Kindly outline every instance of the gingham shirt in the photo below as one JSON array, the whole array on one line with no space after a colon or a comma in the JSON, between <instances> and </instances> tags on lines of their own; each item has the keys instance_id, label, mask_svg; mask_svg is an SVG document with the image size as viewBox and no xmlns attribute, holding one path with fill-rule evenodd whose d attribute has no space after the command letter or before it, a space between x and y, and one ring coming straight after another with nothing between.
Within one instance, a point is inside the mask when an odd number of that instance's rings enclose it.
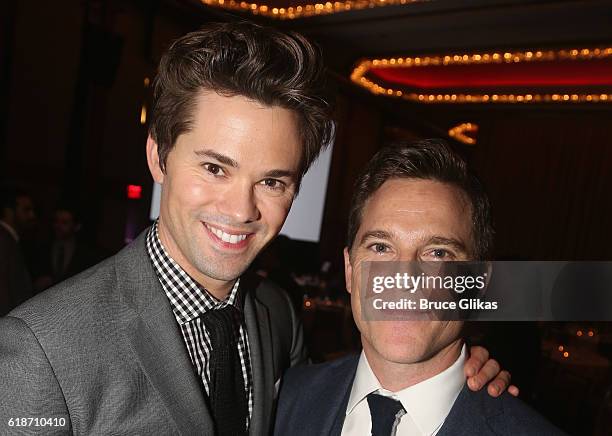
<instances>
[{"instance_id":1,"label":"gingham shirt","mask_svg":"<svg viewBox=\"0 0 612 436\"><path fill-rule=\"evenodd\" d=\"M147 251L159 280L169 300L180 329L194 368L201 380L207 396L209 395L210 377L210 370L209 365L212 348L209 333L205 328L200 317L209 310L220 309L230 304L236 307L243 315L243 297L239 289L239 278L235 283L228 297L223 301L218 300L192 278L168 255L159 238L157 221L148 232L146 240ZM252 412L253 393L249 346L247 333L243 317L241 317L238 343L238 347L248 404L248 413L245 425L247 429Z\"/></svg>"}]
</instances>

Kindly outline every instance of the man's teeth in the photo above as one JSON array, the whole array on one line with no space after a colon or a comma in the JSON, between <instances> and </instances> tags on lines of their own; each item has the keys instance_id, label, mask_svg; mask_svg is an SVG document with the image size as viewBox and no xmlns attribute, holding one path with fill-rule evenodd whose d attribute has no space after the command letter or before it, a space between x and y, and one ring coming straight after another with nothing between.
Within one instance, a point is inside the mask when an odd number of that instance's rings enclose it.
<instances>
[{"instance_id":1,"label":"man's teeth","mask_svg":"<svg viewBox=\"0 0 612 436\"><path fill-rule=\"evenodd\" d=\"M246 239L247 235L245 234L238 235L226 233L219 229L213 227L207 224L206 223L206 227L220 239L227 243L235 244L242 241Z\"/></svg>"}]
</instances>

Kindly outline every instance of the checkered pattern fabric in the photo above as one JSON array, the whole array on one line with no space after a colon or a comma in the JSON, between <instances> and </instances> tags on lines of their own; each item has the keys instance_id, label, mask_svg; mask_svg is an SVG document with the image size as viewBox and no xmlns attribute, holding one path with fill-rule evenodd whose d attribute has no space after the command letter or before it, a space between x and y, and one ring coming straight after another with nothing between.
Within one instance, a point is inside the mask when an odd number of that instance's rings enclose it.
<instances>
[{"instance_id":1,"label":"checkered pattern fabric","mask_svg":"<svg viewBox=\"0 0 612 436\"><path fill-rule=\"evenodd\" d=\"M240 322L238 347L248 404L248 413L245 424L247 429L252 414L253 390L251 366L247 332L244 322L243 309L244 297L239 287L240 278L237 280L226 300L220 301L210 294L181 268L167 253L158 236L158 225L157 220L147 234L146 243L147 251L159 280L169 300L180 329L193 365L202 382L207 396L209 396L210 376L209 362L212 349L209 333L199 317L210 310L220 309L230 304L237 308L242 315Z\"/></svg>"}]
</instances>

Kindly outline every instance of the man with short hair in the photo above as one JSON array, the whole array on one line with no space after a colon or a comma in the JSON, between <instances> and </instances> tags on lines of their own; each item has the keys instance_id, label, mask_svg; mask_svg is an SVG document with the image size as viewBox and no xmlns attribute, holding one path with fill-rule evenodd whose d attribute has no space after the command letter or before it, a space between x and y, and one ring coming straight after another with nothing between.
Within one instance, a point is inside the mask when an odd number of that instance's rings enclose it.
<instances>
[{"instance_id":1,"label":"man with short hair","mask_svg":"<svg viewBox=\"0 0 612 436\"><path fill-rule=\"evenodd\" d=\"M12 309L32 296L32 285L30 275L26 266L19 236L22 231L32 226L35 218L33 203L29 195L19 189L8 187L0 187L0 316L6 315Z\"/></svg>"},{"instance_id":2,"label":"man with short hair","mask_svg":"<svg viewBox=\"0 0 612 436\"><path fill-rule=\"evenodd\" d=\"M176 41L162 58L155 82L153 113L146 148L147 162L154 180L162 186L159 219L124 250L82 274L44 292L0 321L0 392L0 427L12 417L56 418L44 431L81 434L170 434L266 435L271 429L276 390L284 369L306 361L302 330L288 296L271 283L244 272L255 257L280 231L304 173L333 135L328 106L322 96L323 61L315 48L302 37L246 23L211 24ZM471 363L479 368L486 359L481 348ZM487 366L481 376L490 380L497 372Z\"/></svg>"},{"instance_id":3,"label":"man with short hair","mask_svg":"<svg viewBox=\"0 0 612 436\"><path fill-rule=\"evenodd\" d=\"M553 435L562 433L507 392L497 398L467 389L464 368L466 348L461 335L462 322L389 318L373 320L364 315L362 293L366 292L361 273L365 262L380 261L443 262L487 259L492 243L492 235L489 202L477 179L468 172L465 162L441 141L429 140L411 144L384 148L375 155L356 182L349 218L348 242L345 251L345 273L347 290L350 294L354 320L361 334L363 350L360 356L352 356L320 365L289 369L281 387L275 431L277 435L370 435L375 436L466 435Z\"/></svg>"},{"instance_id":4,"label":"man with short hair","mask_svg":"<svg viewBox=\"0 0 612 436\"><path fill-rule=\"evenodd\" d=\"M53 230L53 237L40 247L34 273L35 278L34 285L37 293L51 286L67 279L83 271L97 263L102 258L80 237L81 225L77 211L70 206L64 205L55 209L52 226Z\"/></svg>"}]
</instances>

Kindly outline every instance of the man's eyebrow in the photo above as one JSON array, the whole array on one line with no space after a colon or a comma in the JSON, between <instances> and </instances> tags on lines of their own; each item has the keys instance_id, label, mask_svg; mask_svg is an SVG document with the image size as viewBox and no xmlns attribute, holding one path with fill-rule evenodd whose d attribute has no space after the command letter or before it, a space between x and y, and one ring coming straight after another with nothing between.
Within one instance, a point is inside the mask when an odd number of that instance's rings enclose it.
<instances>
[{"instance_id":1,"label":"man's eyebrow","mask_svg":"<svg viewBox=\"0 0 612 436\"><path fill-rule=\"evenodd\" d=\"M266 172L264 177L277 178L281 178L286 177L291 179L294 180L296 179L296 172L288 170L279 169L275 169Z\"/></svg>"},{"instance_id":2,"label":"man's eyebrow","mask_svg":"<svg viewBox=\"0 0 612 436\"><path fill-rule=\"evenodd\" d=\"M225 155L216 152L211 150L206 149L204 150L199 150L195 151L195 155L202 157L207 157L212 158L223 164L231 167L238 168L239 166L238 162L231 158Z\"/></svg>"},{"instance_id":3,"label":"man's eyebrow","mask_svg":"<svg viewBox=\"0 0 612 436\"><path fill-rule=\"evenodd\" d=\"M427 242L428 245L432 244L435 245L443 245L452 247L463 252L467 252L466 245L461 241L457 239L438 236L435 236L430 238Z\"/></svg>"},{"instance_id":4,"label":"man's eyebrow","mask_svg":"<svg viewBox=\"0 0 612 436\"><path fill-rule=\"evenodd\" d=\"M373 230L365 233L362 236L359 243L362 244L369 239L384 239L388 240L392 238L391 234L389 232L382 230Z\"/></svg>"}]
</instances>

